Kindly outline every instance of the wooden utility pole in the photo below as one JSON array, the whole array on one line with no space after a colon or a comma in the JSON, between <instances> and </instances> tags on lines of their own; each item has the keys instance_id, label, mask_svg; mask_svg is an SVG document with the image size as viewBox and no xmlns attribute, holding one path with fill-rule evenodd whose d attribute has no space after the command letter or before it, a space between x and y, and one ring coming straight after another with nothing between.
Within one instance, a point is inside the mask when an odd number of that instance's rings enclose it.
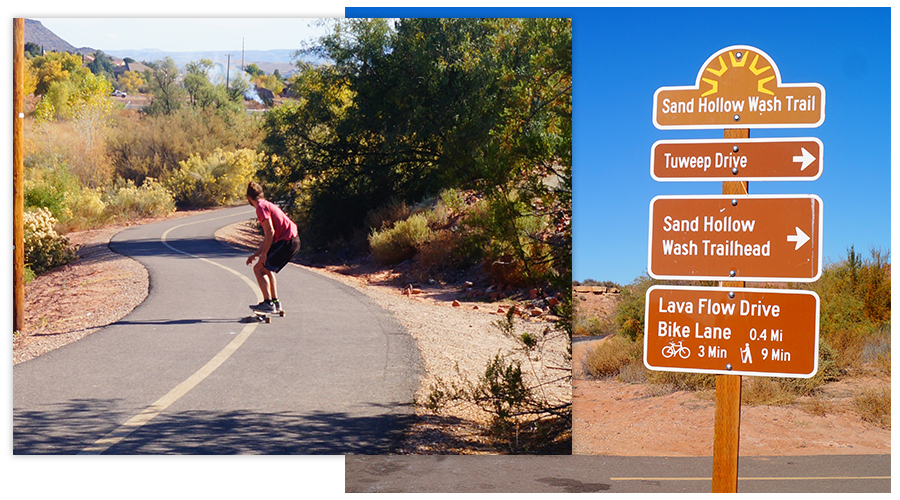
<instances>
[{"instance_id":1,"label":"wooden utility pole","mask_svg":"<svg viewBox=\"0 0 900 500\"><path fill-rule=\"evenodd\" d=\"M714 432L712 493L737 493L739 445L740 435L741 385L742 379L741 375L716 375L716 402ZM722 194L748 195L748 181L727 181L722 183ZM730 139L749 138L749 129L725 129L723 138ZM745 282L728 282L728 286L739 288L745 287Z\"/></svg>"},{"instance_id":2,"label":"wooden utility pole","mask_svg":"<svg viewBox=\"0 0 900 500\"><path fill-rule=\"evenodd\" d=\"M230 60L231 54L226 54L227 58L226 71L226 91L227 91L229 87L230 67Z\"/></svg>"},{"instance_id":3,"label":"wooden utility pole","mask_svg":"<svg viewBox=\"0 0 900 500\"><path fill-rule=\"evenodd\" d=\"M13 91L13 108L14 112L13 121L13 238L14 252L13 275L13 327L14 333L20 331L24 325L24 224L23 220L24 204L24 166L23 135L24 113L24 18L14 18Z\"/></svg>"}]
</instances>

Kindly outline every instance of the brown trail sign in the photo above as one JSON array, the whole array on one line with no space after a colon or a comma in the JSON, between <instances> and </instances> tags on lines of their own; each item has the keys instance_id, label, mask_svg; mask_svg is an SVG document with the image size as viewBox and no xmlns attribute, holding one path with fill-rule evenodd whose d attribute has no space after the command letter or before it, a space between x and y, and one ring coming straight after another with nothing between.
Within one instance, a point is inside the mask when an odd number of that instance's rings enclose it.
<instances>
[{"instance_id":1,"label":"brown trail sign","mask_svg":"<svg viewBox=\"0 0 900 500\"><path fill-rule=\"evenodd\" d=\"M823 145L818 138L771 138L763 139L660 140L653 144L651 151L651 176L658 181L789 181L818 179L822 172L822 161Z\"/></svg>"},{"instance_id":2,"label":"brown trail sign","mask_svg":"<svg viewBox=\"0 0 900 500\"><path fill-rule=\"evenodd\" d=\"M644 346L644 363L649 369L665 371L806 378L812 377L817 372L819 297L811 291L737 288L654 286L646 294Z\"/></svg>"},{"instance_id":3,"label":"brown trail sign","mask_svg":"<svg viewBox=\"0 0 900 500\"><path fill-rule=\"evenodd\" d=\"M825 89L818 83L782 84L779 69L768 55L754 47L739 45L723 49L711 56L701 68L694 86L662 87L654 93L653 123L659 129L750 128L818 127L824 121Z\"/></svg>"},{"instance_id":4,"label":"brown trail sign","mask_svg":"<svg viewBox=\"0 0 900 500\"><path fill-rule=\"evenodd\" d=\"M657 279L725 280L744 281L816 281L822 272L822 200L814 195L711 195L707 196L657 196L650 203L649 251L648 274Z\"/></svg>"}]
</instances>

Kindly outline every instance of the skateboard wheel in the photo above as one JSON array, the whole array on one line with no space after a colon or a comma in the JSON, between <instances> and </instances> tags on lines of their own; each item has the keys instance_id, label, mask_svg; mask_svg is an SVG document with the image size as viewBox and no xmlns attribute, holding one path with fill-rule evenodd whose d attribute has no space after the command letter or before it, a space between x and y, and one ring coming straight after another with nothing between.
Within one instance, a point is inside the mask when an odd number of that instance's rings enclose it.
<instances>
[{"instance_id":1,"label":"skateboard wheel","mask_svg":"<svg viewBox=\"0 0 900 500\"><path fill-rule=\"evenodd\" d=\"M265 317L265 323L269 323L271 322L271 318L267 317Z\"/></svg>"},{"instance_id":2,"label":"skateboard wheel","mask_svg":"<svg viewBox=\"0 0 900 500\"><path fill-rule=\"evenodd\" d=\"M279 315L280 317L284 317L285 315L285 311L281 310L283 311L279 311Z\"/></svg>"}]
</instances>

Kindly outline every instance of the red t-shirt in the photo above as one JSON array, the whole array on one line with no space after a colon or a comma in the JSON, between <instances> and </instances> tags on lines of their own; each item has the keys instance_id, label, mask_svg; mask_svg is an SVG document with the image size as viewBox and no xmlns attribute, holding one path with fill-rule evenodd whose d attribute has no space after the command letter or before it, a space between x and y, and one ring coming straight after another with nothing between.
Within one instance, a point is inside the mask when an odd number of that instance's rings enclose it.
<instances>
[{"instance_id":1,"label":"red t-shirt","mask_svg":"<svg viewBox=\"0 0 900 500\"><path fill-rule=\"evenodd\" d=\"M265 219L271 219L274 231L274 236L273 243L279 241L292 239L298 235L298 229L295 223L288 218L278 206L264 199L260 199L257 203L256 212L258 220L262 223Z\"/></svg>"}]
</instances>

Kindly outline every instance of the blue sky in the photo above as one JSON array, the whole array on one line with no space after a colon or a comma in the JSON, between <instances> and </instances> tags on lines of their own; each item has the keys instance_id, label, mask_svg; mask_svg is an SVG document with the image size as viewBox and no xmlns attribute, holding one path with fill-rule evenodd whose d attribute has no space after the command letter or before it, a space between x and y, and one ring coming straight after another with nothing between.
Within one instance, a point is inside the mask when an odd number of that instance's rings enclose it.
<instances>
[{"instance_id":1,"label":"blue sky","mask_svg":"<svg viewBox=\"0 0 900 500\"><path fill-rule=\"evenodd\" d=\"M890 95L891 41L889 9L798 8L794 9L632 8L486 9L374 9L347 10L345 15L375 17L478 15L489 16L556 16L573 18L573 182L573 279L611 280L626 285L646 271L649 204L654 195L721 194L721 182L656 182L649 174L650 148L656 140L723 138L723 130L657 130L652 123L652 95L661 86L693 85L704 62L717 51L732 45L752 45L769 55L778 66L783 83L820 83L826 90L825 122L818 128L776 129L752 129L750 137L818 137L824 144L823 174L818 180L801 182L750 182L750 194L816 194L824 200L823 256L826 262L841 260L851 245L867 254L870 247L891 249Z\"/></svg>"}]
</instances>

